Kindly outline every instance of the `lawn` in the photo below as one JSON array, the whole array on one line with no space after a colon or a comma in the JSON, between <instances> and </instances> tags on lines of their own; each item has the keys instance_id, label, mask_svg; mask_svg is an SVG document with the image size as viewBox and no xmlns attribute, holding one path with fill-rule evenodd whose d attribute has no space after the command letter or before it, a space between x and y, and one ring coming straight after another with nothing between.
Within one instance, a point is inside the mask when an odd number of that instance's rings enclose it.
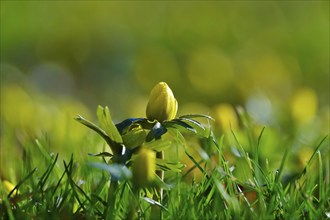
<instances>
[{"instance_id":1,"label":"lawn","mask_svg":"<svg viewBox=\"0 0 330 220\"><path fill-rule=\"evenodd\" d=\"M185 219L325 219L330 217L329 160L329 138L320 136L312 146L312 152L294 152L295 136L276 141L276 156L266 157L264 148L271 146L274 138L278 138L271 127L262 127L257 130L243 108L238 111L243 128L236 131L230 128L218 137L213 131L214 119L207 115L192 114L176 117L177 103L167 84L159 84L166 87L152 90L147 110L147 118L129 118L115 125L113 121L108 107L97 106L98 123L93 123L77 113L76 119L70 118L93 132L79 138L76 143L71 142L72 148L79 148L82 142L89 143L95 150L89 154L72 154L69 159L63 159L60 155L49 150L51 142L45 134L35 139L26 140L20 148L22 161L13 161L10 171L13 176L17 178L17 185L2 179L1 186L1 217L5 219ZM8 155L14 160L19 156ZM96 146L101 146L100 151L96 151Z\"/></svg>"}]
</instances>

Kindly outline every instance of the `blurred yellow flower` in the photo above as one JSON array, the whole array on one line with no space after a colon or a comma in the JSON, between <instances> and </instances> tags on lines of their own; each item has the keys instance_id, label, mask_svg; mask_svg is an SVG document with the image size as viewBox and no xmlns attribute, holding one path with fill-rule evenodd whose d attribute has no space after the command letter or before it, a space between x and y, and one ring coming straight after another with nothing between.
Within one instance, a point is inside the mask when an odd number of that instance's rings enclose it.
<instances>
[{"instance_id":1,"label":"blurred yellow flower","mask_svg":"<svg viewBox=\"0 0 330 220\"><path fill-rule=\"evenodd\" d=\"M35 101L32 97L27 91L27 90L15 84L9 84L11 85L6 85L1 88L1 110L3 118L12 126L18 128L16 127L21 127L30 129L34 128L34 125L36 120L36 116L35 114L36 110L35 105Z\"/></svg>"},{"instance_id":2,"label":"blurred yellow flower","mask_svg":"<svg viewBox=\"0 0 330 220\"><path fill-rule=\"evenodd\" d=\"M2 180L2 186L4 190L5 193L8 194L15 188L15 185L10 182L6 180ZM19 193L18 189L17 192L18 193Z\"/></svg>"},{"instance_id":3,"label":"blurred yellow flower","mask_svg":"<svg viewBox=\"0 0 330 220\"><path fill-rule=\"evenodd\" d=\"M169 86L164 82L159 82L152 90L150 94L149 101L147 105L146 114L147 118L151 120L156 120L160 122L167 120L170 120L175 118L177 112L178 106L177 100L175 98Z\"/></svg>"},{"instance_id":4,"label":"blurred yellow flower","mask_svg":"<svg viewBox=\"0 0 330 220\"><path fill-rule=\"evenodd\" d=\"M314 150L310 147L304 146L306 147L304 147L300 149L299 150L297 154L297 157L299 166L301 169L305 167L310 159L314 152ZM315 166L313 162L311 165L311 166Z\"/></svg>"},{"instance_id":5,"label":"blurred yellow flower","mask_svg":"<svg viewBox=\"0 0 330 220\"><path fill-rule=\"evenodd\" d=\"M317 96L314 90L307 88L303 88L295 92L292 99L291 106L291 112L294 119L299 123L303 123L307 122L311 120L315 117L317 110L318 101Z\"/></svg>"},{"instance_id":6,"label":"blurred yellow flower","mask_svg":"<svg viewBox=\"0 0 330 220\"><path fill-rule=\"evenodd\" d=\"M219 48L212 46L203 46L198 48L194 52L190 53L188 57L186 70L188 79L194 89L195 89L202 94L207 95L207 97L217 97L222 94L226 91L231 88L233 82L235 82L235 70L232 63L231 57L227 55L224 51L219 50Z\"/></svg>"},{"instance_id":7,"label":"blurred yellow flower","mask_svg":"<svg viewBox=\"0 0 330 220\"><path fill-rule=\"evenodd\" d=\"M144 187L148 185L155 179L156 163L156 153L152 150L148 149L144 147L141 147L133 160L132 168L133 178L133 182L135 186L140 187Z\"/></svg>"},{"instance_id":8,"label":"blurred yellow flower","mask_svg":"<svg viewBox=\"0 0 330 220\"><path fill-rule=\"evenodd\" d=\"M229 104L225 103L221 104L219 104L215 106L213 112L213 116L215 119L215 123L224 131L229 131L232 129L237 129L238 127L238 120L237 115L234 108Z\"/></svg>"}]
</instances>

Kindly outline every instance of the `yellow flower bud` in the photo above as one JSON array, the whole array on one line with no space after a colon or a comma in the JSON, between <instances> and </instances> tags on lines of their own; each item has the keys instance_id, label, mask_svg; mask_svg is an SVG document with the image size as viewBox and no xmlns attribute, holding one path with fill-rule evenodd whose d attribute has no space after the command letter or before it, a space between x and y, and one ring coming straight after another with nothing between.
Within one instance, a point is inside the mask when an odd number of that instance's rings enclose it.
<instances>
[{"instance_id":1,"label":"yellow flower bud","mask_svg":"<svg viewBox=\"0 0 330 220\"><path fill-rule=\"evenodd\" d=\"M150 149L143 147L141 147L133 160L132 168L133 178L133 182L135 186L139 187L143 187L147 186L155 179L156 163L156 152Z\"/></svg>"},{"instance_id":2,"label":"yellow flower bud","mask_svg":"<svg viewBox=\"0 0 330 220\"><path fill-rule=\"evenodd\" d=\"M147 103L146 115L148 119L152 120L156 120L160 122L162 122L166 120L171 120L175 118L177 111L178 105L177 101L174 96L173 93L169 87L165 82L159 82L151 91L148 104Z\"/></svg>"}]
</instances>

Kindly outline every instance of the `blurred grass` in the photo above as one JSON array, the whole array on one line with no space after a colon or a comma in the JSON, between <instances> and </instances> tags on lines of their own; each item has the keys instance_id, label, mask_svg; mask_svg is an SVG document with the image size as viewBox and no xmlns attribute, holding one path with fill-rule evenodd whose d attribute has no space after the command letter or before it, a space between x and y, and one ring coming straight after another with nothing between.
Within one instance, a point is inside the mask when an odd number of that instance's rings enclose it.
<instances>
[{"instance_id":1,"label":"blurred grass","mask_svg":"<svg viewBox=\"0 0 330 220\"><path fill-rule=\"evenodd\" d=\"M233 134L238 146L236 157L244 166L237 163L231 164L224 160L222 150L227 146L221 137L219 144L202 139L187 136L187 156L191 159L184 162L193 169L183 171L166 177L166 181L169 185L165 187L162 205L163 219L214 219L218 218L263 219L325 219L329 213L329 165L329 149L325 147L330 138L324 138L317 143L296 176L287 177L289 151L278 153L281 157L276 168L270 168L257 150L253 153L244 149L244 143L239 141L240 137ZM117 190L112 191L108 190L109 178L109 173L90 163L91 157L87 160L77 161L73 157L60 163L58 155L48 155L46 143L37 149L45 153L35 152L33 144L23 146L28 152L24 161L24 170L15 189L13 184L0 180L0 192L2 196L0 202L0 215L5 219L47 218L58 219L109 219L113 217L117 219L129 219L134 212L137 219L149 219L150 211L155 204L153 200L147 197L149 193L143 190L138 194L133 193L134 186L129 179L120 180ZM199 164L198 154L194 153L193 141L206 141L202 146L216 151L213 158L204 157ZM251 148L264 148L264 129L258 136L250 138ZM186 143L181 143L180 137L171 137L181 150ZM28 164L38 160L44 161L34 169ZM188 175L191 170L196 178L189 179ZM107 199L109 192L113 196L113 200ZM109 205L114 208L108 212ZM105 162L97 164L106 166ZM134 209L135 203L138 211ZM35 142L40 145L41 141Z\"/></svg>"},{"instance_id":2,"label":"blurred grass","mask_svg":"<svg viewBox=\"0 0 330 220\"><path fill-rule=\"evenodd\" d=\"M312 152L316 142L329 133L329 1L227 2L115 2L99 1L95 2L15 1L1 1L0 17L1 35L0 39L1 71L1 139L0 144L1 158L1 178L19 179L22 166L16 163L18 158L25 158L24 146L29 145L37 155L38 149L35 139L40 138L49 152L59 152L60 156L68 160L73 152L82 161L87 154L96 152L105 146L100 140L72 119L77 113L91 119L98 104L108 105L117 123L127 117L144 117L148 94L153 85L160 81L165 81L171 86L179 103L179 114L192 113L211 114L216 120L214 127L218 137L225 133L225 153L230 162L244 168L246 163L236 156L238 145L230 134L232 128L245 149L252 153L251 140L259 135L262 127L266 126L262 141L264 147L260 149L260 156L269 160L274 169L279 166L279 159L287 148L293 151L292 158L288 161L291 174L299 171L306 163ZM247 179L246 173L237 169L237 175Z\"/></svg>"}]
</instances>

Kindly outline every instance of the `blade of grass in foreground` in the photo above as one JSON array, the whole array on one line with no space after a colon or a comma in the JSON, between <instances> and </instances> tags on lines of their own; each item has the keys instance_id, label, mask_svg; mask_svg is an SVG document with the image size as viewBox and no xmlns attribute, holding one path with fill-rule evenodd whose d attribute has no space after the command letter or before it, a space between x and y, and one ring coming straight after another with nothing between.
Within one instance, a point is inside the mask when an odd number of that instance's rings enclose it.
<instances>
[{"instance_id":1,"label":"blade of grass in foreground","mask_svg":"<svg viewBox=\"0 0 330 220\"><path fill-rule=\"evenodd\" d=\"M27 180L32 177L32 176L35 172L37 169L38 168L34 168L31 172L16 185L11 191L8 195L7 198L10 198L12 194L15 190L19 190L17 189Z\"/></svg>"},{"instance_id":2,"label":"blade of grass in foreground","mask_svg":"<svg viewBox=\"0 0 330 220\"><path fill-rule=\"evenodd\" d=\"M319 181L318 179L319 183L319 201L322 205L323 203L324 198L325 200L324 191L324 186L323 182L324 184L323 175L323 165L322 161L321 152L319 151L317 152L319 167Z\"/></svg>"},{"instance_id":3,"label":"blade of grass in foreground","mask_svg":"<svg viewBox=\"0 0 330 220\"><path fill-rule=\"evenodd\" d=\"M52 164L49 165L46 171L40 179L40 181L38 183L39 189L43 190L43 188L51 173L54 167L55 166L59 155L57 154Z\"/></svg>"},{"instance_id":4,"label":"blade of grass in foreground","mask_svg":"<svg viewBox=\"0 0 330 220\"><path fill-rule=\"evenodd\" d=\"M307 169L310 165L312 161L322 145L325 140L326 140L328 136L325 136L320 142L317 146L312 155L307 163L305 167L299 176L299 178L306 173Z\"/></svg>"}]
</instances>

